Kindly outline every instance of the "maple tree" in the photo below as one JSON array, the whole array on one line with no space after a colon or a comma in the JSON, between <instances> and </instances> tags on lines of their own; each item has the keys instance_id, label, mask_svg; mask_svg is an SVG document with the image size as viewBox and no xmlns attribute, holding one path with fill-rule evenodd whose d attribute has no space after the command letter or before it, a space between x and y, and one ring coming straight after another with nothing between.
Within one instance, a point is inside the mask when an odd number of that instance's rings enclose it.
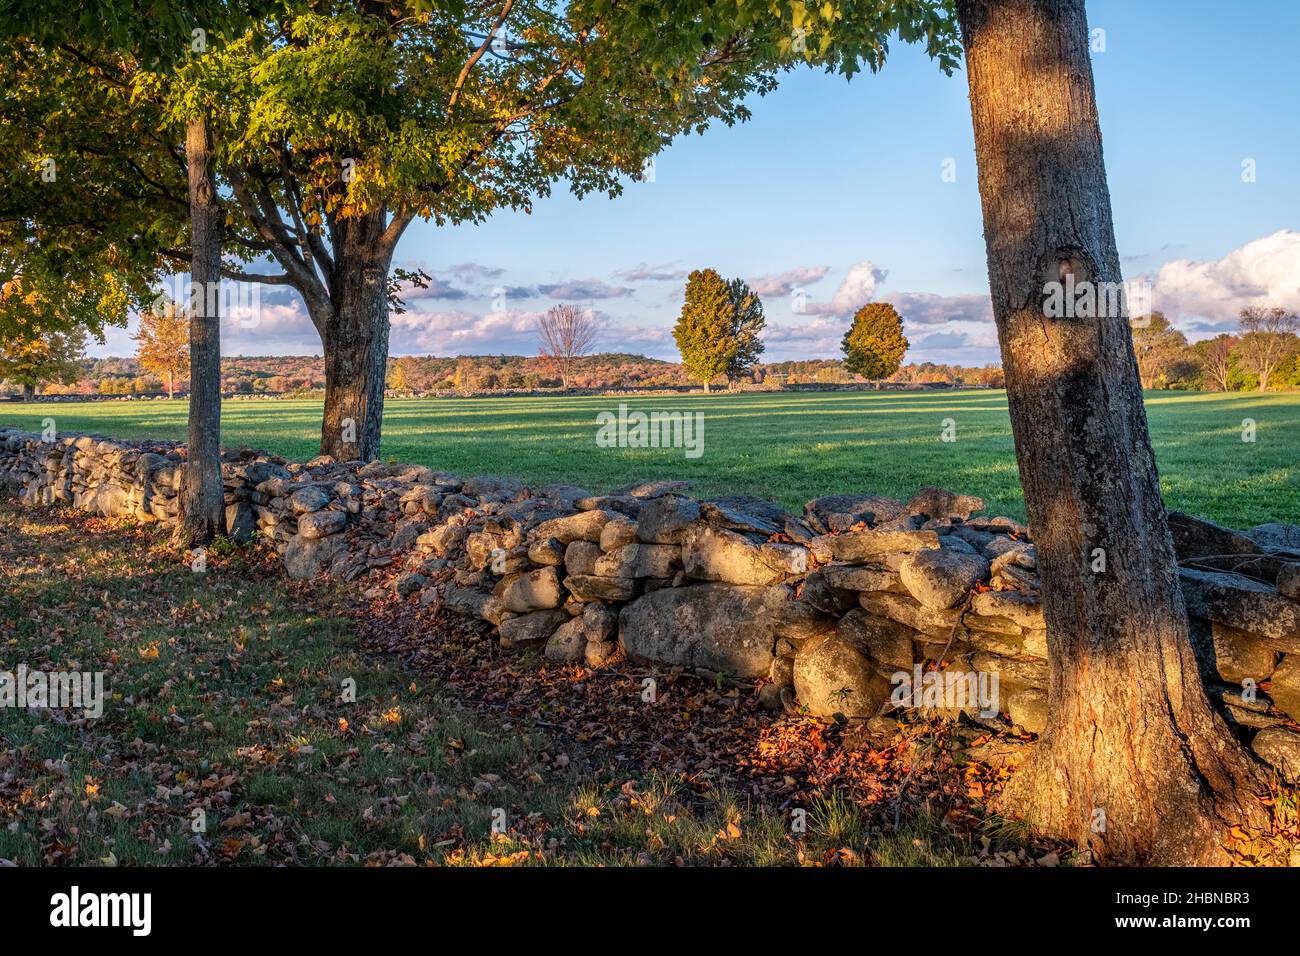
<instances>
[{"instance_id":1,"label":"maple tree","mask_svg":"<svg viewBox=\"0 0 1300 956\"><path fill-rule=\"evenodd\" d=\"M164 307L147 310L141 314L139 328L134 338L139 342L138 357L140 365L146 370L160 376L165 382L169 399L173 397L176 381L187 373L190 365L189 341L190 327L189 318L171 302Z\"/></svg>"},{"instance_id":2,"label":"maple tree","mask_svg":"<svg viewBox=\"0 0 1300 956\"><path fill-rule=\"evenodd\" d=\"M871 380L885 379L896 373L909 346L907 338L903 334L902 319L891 303L875 302L862 306L854 316L851 325L842 342L846 368Z\"/></svg>"}]
</instances>

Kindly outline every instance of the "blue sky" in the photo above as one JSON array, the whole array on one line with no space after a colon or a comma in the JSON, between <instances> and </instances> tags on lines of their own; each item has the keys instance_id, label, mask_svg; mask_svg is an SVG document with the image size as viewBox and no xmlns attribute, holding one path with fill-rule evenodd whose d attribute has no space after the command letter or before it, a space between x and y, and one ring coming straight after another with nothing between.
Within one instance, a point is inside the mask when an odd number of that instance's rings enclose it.
<instances>
[{"instance_id":1,"label":"blue sky","mask_svg":"<svg viewBox=\"0 0 1300 956\"><path fill-rule=\"evenodd\" d=\"M678 140L655 160L652 182L630 183L622 197L576 199L564 191L537 202L531 215L502 212L484 224L449 227L416 222L402 241L396 259L432 272L446 296L410 299L408 313L394 318L393 354L536 353L536 314L563 299L595 309L604 327L601 347L676 358L669 330L679 311L685 271L707 266L750 280L765 298L768 360L834 356L852 310L872 298L894 300L904 317L914 359L979 364L996 360L965 74L946 77L916 48L898 45L882 73L845 79L809 69L786 74L777 92L754 100L750 122ZM1104 48L1092 54L1109 179L1125 278L1148 278L1156 303L1195 338L1228 327L1241 305L1274 302L1300 309L1300 123L1296 122L1294 38L1300 31L1300 4L1282 0L1231 5L1207 0L1091 0L1089 25L1104 32ZM263 297L263 321L255 331L232 324L224 332L226 354L317 353L321 347L299 304L276 291ZM124 354L135 351L123 333L116 333L96 354ZM1244 160L1254 160L1255 182L1242 182ZM794 310L797 289L803 289L804 311ZM956 181L944 181L946 160Z\"/></svg>"}]
</instances>

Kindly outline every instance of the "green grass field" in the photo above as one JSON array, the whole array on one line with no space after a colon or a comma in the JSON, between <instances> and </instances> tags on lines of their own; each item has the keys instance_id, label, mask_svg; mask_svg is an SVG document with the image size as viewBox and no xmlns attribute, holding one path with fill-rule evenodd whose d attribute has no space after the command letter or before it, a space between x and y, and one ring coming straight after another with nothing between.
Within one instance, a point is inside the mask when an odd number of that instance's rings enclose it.
<instances>
[{"instance_id":1,"label":"green grass field","mask_svg":"<svg viewBox=\"0 0 1300 956\"><path fill-rule=\"evenodd\" d=\"M517 476L535 483L568 482L601 492L638 479L687 478L696 481L696 494L747 493L775 499L794 510L821 493L860 491L906 497L921 485L933 484L984 496L993 512L1025 517L1003 391L956 391L810 394L766 393L642 397L626 400L633 411L701 411L705 415L703 454L690 460L681 449L604 448L596 446L598 412L616 412L621 399L606 397L489 398L388 400L382 453L386 459L421 463L463 475L486 474ZM1270 521L1300 522L1300 393L1243 394L1155 392L1147 400L1164 493L1168 505L1240 527ZM0 423L39 431L43 417L54 417L58 431L88 431L116 437L185 438L186 405L180 401L0 405ZM320 402L272 400L226 402L224 410L224 443L262 448L295 459L311 458L318 450ZM1253 444L1242 440L1243 419L1254 419L1257 433ZM945 418L956 422L956 442L941 441Z\"/></svg>"}]
</instances>

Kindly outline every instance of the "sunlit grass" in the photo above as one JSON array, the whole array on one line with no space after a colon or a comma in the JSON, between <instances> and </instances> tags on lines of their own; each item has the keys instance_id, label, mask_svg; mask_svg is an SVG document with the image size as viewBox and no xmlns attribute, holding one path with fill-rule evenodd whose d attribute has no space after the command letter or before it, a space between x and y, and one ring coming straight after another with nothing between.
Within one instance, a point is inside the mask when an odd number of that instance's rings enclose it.
<instances>
[{"instance_id":1,"label":"sunlit grass","mask_svg":"<svg viewBox=\"0 0 1300 956\"><path fill-rule=\"evenodd\" d=\"M535 483L576 483L600 493L634 481L665 478L694 480L697 494L747 493L774 499L797 511L810 498L833 492L864 492L906 497L922 485L933 484L983 496L992 511L1023 519L1024 511L1004 393L985 391L697 394L644 397L594 397L391 399L386 403L383 451L385 459L415 462L465 475L490 474L516 476ZM1167 505L1238 526L1300 519L1300 393L1154 393L1146 401ZM185 402L118 402L0 406L0 422L39 431L43 417L54 417L57 429L126 437L185 438ZM292 400L226 401L222 412L225 444L261 448L295 459L312 458L319 450L320 402ZM601 448L595 444L597 413L617 409L624 402L631 410L704 412L704 456L687 460L682 449ZM1242 442L1243 419L1255 421L1256 441ZM955 422L957 441L941 441L944 421Z\"/></svg>"}]
</instances>

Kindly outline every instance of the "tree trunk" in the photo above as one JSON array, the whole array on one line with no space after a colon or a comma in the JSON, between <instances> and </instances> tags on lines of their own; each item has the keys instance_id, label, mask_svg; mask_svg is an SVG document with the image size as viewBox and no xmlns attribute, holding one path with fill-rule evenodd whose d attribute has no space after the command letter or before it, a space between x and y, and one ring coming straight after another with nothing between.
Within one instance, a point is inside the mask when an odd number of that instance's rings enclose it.
<instances>
[{"instance_id":1,"label":"tree trunk","mask_svg":"<svg viewBox=\"0 0 1300 956\"><path fill-rule=\"evenodd\" d=\"M1226 826L1264 822L1254 793L1263 788L1258 768L1207 704L1189 638L1125 309L1086 318L1048 318L1044 284L1072 277L1074 284L1121 281L1100 141L1083 0L958 0L957 7L965 47L991 288L1019 469L1041 574L1049 653L1049 718L1047 730L1001 797L1000 810L1027 820L1041 833L1074 841L1101 861L1158 864L1222 861Z\"/></svg>"},{"instance_id":2,"label":"tree trunk","mask_svg":"<svg viewBox=\"0 0 1300 956\"><path fill-rule=\"evenodd\" d=\"M387 281L391 255L380 251L379 237L384 230L385 212L381 210L340 223L336 262L337 291L331 304L334 320L316 320L317 329L321 331L325 353L326 387L320 452L341 461L379 459L389 333Z\"/></svg>"},{"instance_id":3,"label":"tree trunk","mask_svg":"<svg viewBox=\"0 0 1300 956\"><path fill-rule=\"evenodd\" d=\"M191 220L192 261L190 313L190 353L191 365L187 455L180 498L180 512L174 540L182 546L204 545L224 531L224 495L220 459L220 368L219 287L221 272L224 214L218 200L212 156L212 137L205 117L189 121L186 142Z\"/></svg>"},{"instance_id":4,"label":"tree trunk","mask_svg":"<svg viewBox=\"0 0 1300 956\"><path fill-rule=\"evenodd\" d=\"M24 402L33 402L35 395L35 385L32 383L22 383L22 398Z\"/></svg>"},{"instance_id":5,"label":"tree trunk","mask_svg":"<svg viewBox=\"0 0 1300 956\"><path fill-rule=\"evenodd\" d=\"M168 399L171 400L174 398L174 376L170 373L168 373L167 380L167 387Z\"/></svg>"}]
</instances>

